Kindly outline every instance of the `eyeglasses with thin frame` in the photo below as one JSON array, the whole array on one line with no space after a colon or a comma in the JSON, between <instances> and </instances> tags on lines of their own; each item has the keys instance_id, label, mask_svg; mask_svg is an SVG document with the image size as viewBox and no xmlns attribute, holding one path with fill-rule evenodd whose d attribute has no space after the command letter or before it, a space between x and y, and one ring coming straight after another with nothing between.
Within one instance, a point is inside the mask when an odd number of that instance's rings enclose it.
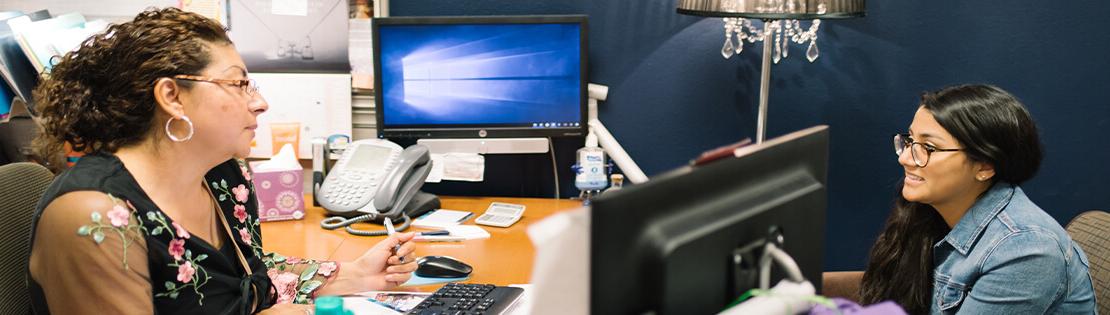
<instances>
[{"instance_id":1,"label":"eyeglasses with thin frame","mask_svg":"<svg viewBox=\"0 0 1110 315\"><path fill-rule=\"evenodd\" d=\"M914 141L912 137L908 134L895 134L893 141L895 152L898 156L902 155L906 148L910 148L910 152L915 164L919 167L925 167L928 163L932 153L937 152L949 152L962 151L962 149L944 149L938 148L930 144L918 142Z\"/></svg>"},{"instance_id":2,"label":"eyeglasses with thin frame","mask_svg":"<svg viewBox=\"0 0 1110 315\"><path fill-rule=\"evenodd\" d=\"M182 74L173 76L174 79L199 82L205 82L219 84L228 85L240 88L247 96L254 97L258 95L258 85L255 80L251 79L238 80L226 79L221 79L192 75L186 75Z\"/></svg>"}]
</instances>

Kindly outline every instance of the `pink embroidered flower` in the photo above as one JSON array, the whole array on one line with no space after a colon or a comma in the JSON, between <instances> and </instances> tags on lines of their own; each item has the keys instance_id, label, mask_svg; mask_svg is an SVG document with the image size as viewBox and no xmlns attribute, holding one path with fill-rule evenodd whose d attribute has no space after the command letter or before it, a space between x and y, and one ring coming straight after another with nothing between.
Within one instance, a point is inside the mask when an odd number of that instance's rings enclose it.
<instances>
[{"instance_id":1,"label":"pink embroidered flower","mask_svg":"<svg viewBox=\"0 0 1110 315\"><path fill-rule=\"evenodd\" d=\"M125 207L119 205L115 205L107 214L110 219L111 225L118 228L122 227L127 225L129 221L130 213Z\"/></svg>"},{"instance_id":2,"label":"pink embroidered flower","mask_svg":"<svg viewBox=\"0 0 1110 315\"><path fill-rule=\"evenodd\" d=\"M319 265L318 270L318 274L323 275L321 276L329 277L337 268L337 264L334 262L324 262Z\"/></svg>"},{"instance_id":3,"label":"pink embroidered flower","mask_svg":"<svg viewBox=\"0 0 1110 315\"><path fill-rule=\"evenodd\" d=\"M184 244L185 243L184 239L173 239L169 244L168 251L170 255L174 257L175 260L181 260L181 256L185 253Z\"/></svg>"},{"instance_id":4,"label":"pink embroidered flower","mask_svg":"<svg viewBox=\"0 0 1110 315\"><path fill-rule=\"evenodd\" d=\"M192 236L191 235L187 230L177 223L173 221L172 225L175 229L178 237L184 239L188 239Z\"/></svg>"},{"instance_id":5,"label":"pink embroidered flower","mask_svg":"<svg viewBox=\"0 0 1110 315\"><path fill-rule=\"evenodd\" d=\"M235 205L234 208L234 214L235 218L237 218L240 223L244 223L247 218L247 213L244 205Z\"/></svg>"},{"instance_id":6,"label":"pink embroidered flower","mask_svg":"<svg viewBox=\"0 0 1110 315\"><path fill-rule=\"evenodd\" d=\"M252 243L251 235L249 231L245 228L240 228L239 230L239 234L241 238L242 241L247 245L251 245Z\"/></svg>"},{"instance_id":7,"label":"pink embroidered flower","mask_svg":"<svg viewBox=\"0 0 1110 315\"><path fill-rule=\"evenodd\" d=\"M190 261L180 265L178 270L177 281L184 283L188 283L192 280L194 273L195 275L195 270Z\"/></svg>"},{"instance_id":8,"label":"pink embroidered flower","mask_svg":"<svg viewBox=\"0 0 1110 315\"><path fill-rule=\"evenodd\" d=\"M236 200L241 203L245 203L248 199L249 195L249 191L244 184L240 184L232 189Z\"/></svg>"},{"instance_id":9,"label":"pink embroidered flower","mask_svg":"<svg viewBox=\"0 0 1110 315\"><path fill-rule=\"evenodd\" d=\"M297 257L287 257L286 259L286 263L291 264L296 264L300 262L301 262L302 259Z\"/></svg>"},{"instance_id":10,"label":"pink embroidered flower","mask_svg":"<svg viewBox=\"0 0 1110 315\"><path fill-rule=\"evenodd\" d=\"M251 179L251 175L249 171L245 165L241 164L240 163L240 167L242 174L246 180L250 181Z\"/></svg>"},{"instance_id":11,"label":"pink embroidered flower","mask_svg":"<svg viewBox=\"0 0 1110 315\"><path fill-rule=\"evenodd\" d=\"M280 304L291 303L295 299L297 291L296 287L299 277L293 273L281 271L274 269L269 269L267 273L271 280L273 288L275 289L277 297L275 304Z\"/></svg>"}]
</instances>

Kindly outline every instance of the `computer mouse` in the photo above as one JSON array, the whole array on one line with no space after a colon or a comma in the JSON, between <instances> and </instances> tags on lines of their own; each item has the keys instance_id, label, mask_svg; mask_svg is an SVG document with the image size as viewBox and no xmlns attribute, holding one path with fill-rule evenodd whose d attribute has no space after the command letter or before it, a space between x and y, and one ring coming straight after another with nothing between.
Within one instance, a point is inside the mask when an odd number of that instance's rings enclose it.
<instances>
[{"instance_id":1,"label":"computer mouse","mask_svg":"<svg viewBox=\"0 0 1110 315\"><path fill-rule=\"evenodd\" d=\"M417 260L418 269L414 272L416 276L431 278L460 278L467 277L472 271L472 267L465 263L451 257L445 256L425 256Z\"/></svg>"}]
</instances>

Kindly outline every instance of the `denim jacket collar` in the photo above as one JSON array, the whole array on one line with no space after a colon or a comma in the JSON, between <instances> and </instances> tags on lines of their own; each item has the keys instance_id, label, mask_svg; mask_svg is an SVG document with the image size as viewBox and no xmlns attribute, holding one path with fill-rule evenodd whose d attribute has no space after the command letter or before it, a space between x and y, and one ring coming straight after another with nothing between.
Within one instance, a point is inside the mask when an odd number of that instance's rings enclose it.
<instances>
[{"instance_id":1,"label":"denim jacket collar","mask_svg":"<svg viewBox=\"0 0 1110 315\"><path fill-rule=\"evenodd\" d=\"M999 182L994 185L983 194L964 215L943 240L950 244L963 255L967 255L971 247L980 236L987 226L1011 200L1016 191L1020 189L1011 184Z\"/></svg>"}]
</instances>

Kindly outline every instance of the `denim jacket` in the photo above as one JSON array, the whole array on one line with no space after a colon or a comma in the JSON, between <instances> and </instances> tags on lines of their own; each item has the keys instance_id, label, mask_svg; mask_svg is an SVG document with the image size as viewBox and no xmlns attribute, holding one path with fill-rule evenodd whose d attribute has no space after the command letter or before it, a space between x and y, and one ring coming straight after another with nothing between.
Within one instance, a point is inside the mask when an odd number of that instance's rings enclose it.
<instances>
[{"instance_id":1,"label":"denim jacket","mask_svg":"<svg viewBox=\"0 0 1110 315\"><path fill-rule=\"evenodd\" d=\"M1095 314L1095 298L1086 255L1056 221L1031 201L1019 187L1004 183L997 183L980 197L943 240L934 245L934 291L931 314Z\"/></svg>"}]
</instances>

